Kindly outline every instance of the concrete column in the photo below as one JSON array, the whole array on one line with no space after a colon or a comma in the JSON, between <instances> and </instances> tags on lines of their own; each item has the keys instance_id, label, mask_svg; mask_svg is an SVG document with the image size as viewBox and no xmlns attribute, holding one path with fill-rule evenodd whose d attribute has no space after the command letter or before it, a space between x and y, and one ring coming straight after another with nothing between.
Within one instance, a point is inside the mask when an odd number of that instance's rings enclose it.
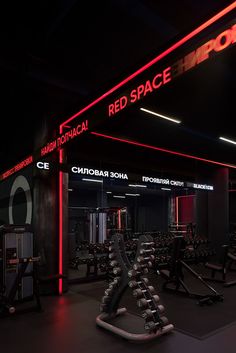
<instances>
[{"instance_id":1,"label":"concrete column","mask_svg":"<svg viewBox=\"0 0 236 353\"><path fill-rule=\"evenodd\" d=\"M229 242L229 225L228 188L228 184L229 174L227 168L219 168L214 172L212 182L214 186L214 191L208 193L208 234L212 245L216 250L218 258L221 256L221 246Z\"/></svg>"}]
</instances>

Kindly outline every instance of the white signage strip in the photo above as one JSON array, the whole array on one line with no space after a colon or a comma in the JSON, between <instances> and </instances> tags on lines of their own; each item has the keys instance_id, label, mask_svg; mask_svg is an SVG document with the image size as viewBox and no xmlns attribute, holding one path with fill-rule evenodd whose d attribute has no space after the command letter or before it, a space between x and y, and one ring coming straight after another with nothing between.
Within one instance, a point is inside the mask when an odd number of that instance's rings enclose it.
<instances>
[{"instance_id":1,"label":"white signage strip","mask_svg":"<svg viewBox=\"0 0 236 353\"><path fill-rule=\"evenodd\" d=\"M184 187L184 183L183 181L173 180L165 178L160 178L152 177L142 176L142 180L143 182L147 182L157 184L164 185L179 186Z\"/></svg>"},{"instance_id":2,"label":"white signage strip","mask_svg":"<svg viewBox=\"0 0 236 353\"><path fill-rule=\"evenodd\" d=\"M214 189L213 185L211 185L196 183L188 182L166 178L153 177L147 176L142 176L141 179L142 182L147 183L163 185L167 186L184 187L190 187L195 189L213 191ZM71 169L72 173L82 175L87 175L91 176L107 178L125 180L130 180L127 173L96 169L86 167L72 166ZM49 170L51 165L47 162L38 161L36 165L39 169ZM146 188L148 185L138 184L130 184L127 186L134 187L139 187ZM96 180L96 182L102 182L102 180Z\"/></svg>"}]
</instances>

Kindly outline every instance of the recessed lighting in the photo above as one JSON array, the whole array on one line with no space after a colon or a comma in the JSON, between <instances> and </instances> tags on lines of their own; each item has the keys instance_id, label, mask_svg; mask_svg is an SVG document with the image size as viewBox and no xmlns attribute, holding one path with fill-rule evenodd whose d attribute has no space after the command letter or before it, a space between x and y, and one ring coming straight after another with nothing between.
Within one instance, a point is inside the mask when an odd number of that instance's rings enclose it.
<instances>
[{"instance_id":1,"label":"recessed lighting","mask_svg":"<svg viewBox=\"0 0 236 353\"><path fill-rule=\"evenodd\" d=\"M103 180L95 179L86 178L82 178L83 182L84 181L92 182L103 183Z\"/></svg>"},{"instance_id":2,"label":"recessed lighting","mask_svg":"<svg viewBox=\"0 0 236 353\"><path fill-rule=\"evenodd\" d=\"M72 188L68 188L68 191L72 192L74 190Z\"/></svg>"},{"instance_id":3,"label":"recessed lighting","mask_svg":"<svg viewBox=\"0 0 236 353\"><path fill-rule=\"evenodd\" d=\"M161 188L161 190L170 191L172 190L169 188Z\"/></svg>"},{"instance_id":4,"label":"recessed lighting","mask_svg":"<svg viewBox=\"0 0 236 353\"><path fill-rule=\"evenodd\" d=\"M146 188L147 186L146 185L134 184L130 184L127 186L131 187L135 187Z\"/></svg>"},{"instance_id":5,"label":"recessed lighting","mask_svg":"<svg viewBox=\"0 0 236 353\"><path fill-rule=\"evenodd\" d=\"M113 195L114 198L118 198L125 199L127 197L120 195Z\"/></svg>"},{"instance_id":6,"label":"recessed lighting","mask_svg":"<svg viewBox=\"0 0 236 353\"><path fill-rule=\"evenodd\" d=\"M126 196L140 196L140 194L136 194L138 193L134 194L130 193L125 193Z\"/></svg>"},{"instance_id":7,"label":"recessed lighting","mask_svg":"<svg viewBox=\"0 0 236 353\"><path fill-rule=\"evenodd\" d=\"M155 112L144 108L140 108L140 110L145 112L159 117L164 119L178 124L182 122L181 121L176 119L171 118Z\"/></svg>"},{"instance_id":8,"label":"recessed lighting","mask_svg":"<svg viewBox=\"0 0 236 353\"><path fill-rule=\"evenodd\" d=\"M236 141L231 140L227 138L221 137L219 137L219 139L233 144L236 144Z\"/></svg>"},{"instance_id":9,"label":"recessed lighting","mask_svg":"<svg viewBox=\"0 0 236 353\"><path fill-rule=\"evenodd\" d=\"M110 191L106 191L107 194L112 194L112 192Z\"/></svg>"}]
</instances>

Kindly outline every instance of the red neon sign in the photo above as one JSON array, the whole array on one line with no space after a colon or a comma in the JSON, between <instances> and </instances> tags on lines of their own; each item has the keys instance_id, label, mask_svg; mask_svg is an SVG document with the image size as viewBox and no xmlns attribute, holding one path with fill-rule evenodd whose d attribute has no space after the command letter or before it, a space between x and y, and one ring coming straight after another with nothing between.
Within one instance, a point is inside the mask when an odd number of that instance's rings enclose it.
<instances>
[{"instance_id":1,"label":"red neon sign","mask_svg":"<svg viewBox=\"0 0 236 353\"><path fill-rule=\"evenodd\" d=\"M46 155L46 154L50 153L56 149L61 147L66 143L77 137L83 133L84 132L88 130L88 120L86 120L79 124L74 128L71 128L71 129L54 140L48 143L43 147L41 149L41 157Z\"/></svg>"},{"instance_id":2,"label":"red neon sign","mask_svg":"<svg viewBox=\"0 0 236 353\"><path fill-rule=\"evenodd\" d=\"M189 53L179 60L172 65L166 68L162 71L157 73L150 79L131 90L128 94L124 95L120 98L109 104L107 109L109 117L113 116L117 113L125 108L129 105L134 103L143 98L147 95L155 91L169 82L175 77L185 72L198 65L209 58L215 52L219 52L223 50L236 43L236 25L233 25L232 27L222 32L215 38L211 39L199 47L195 50Z\"/></svg>"},{"instance_id":3,"label":"red neon sign","mask_svg":"<svg viewBox=\"0 0 236 353\"><path fill-rule=\"evenodd\" d=\"M117 90L146 70L175 50L180 47L208 27L232 11L236 8L236 1L232 3L214 16L181 39L174 44L145 65L143 66L125 79L109 90L86 106L78 112L59 125L63 127L67 124L91 108Z\"/></svg>"},{"instance_id":4,"label":"red neon sign","mask_svg":"<svg viewBox=\"0 0 236 353\"><path fill-rule=\"evenodd\" d=\"M163 70L163 71L156 74L151 80L147 80L144 84L141 84L134 89L128 94L130 95L125 95L108 106L108 113L109 117L114 115L121 110L125 108L128 104L133 103L134 103L144 97L148 94L153 92L153 91L158 89L162 86L166 84L170 81L171 81L171 67L167 67L167 68Z\"/></svg>"},{"instance_id":5,"label":"red neon sign","mask_svg":"<svg viewBox=\"0 0 236 353\"><path fill-rule=\"evenodd\" d=\"M28 157L22 161L12 168L3 173L0 178L2 180L8 177L22 169L29 165L33 162L33 157L32 155Z\"/></svg>"}]
</instances>

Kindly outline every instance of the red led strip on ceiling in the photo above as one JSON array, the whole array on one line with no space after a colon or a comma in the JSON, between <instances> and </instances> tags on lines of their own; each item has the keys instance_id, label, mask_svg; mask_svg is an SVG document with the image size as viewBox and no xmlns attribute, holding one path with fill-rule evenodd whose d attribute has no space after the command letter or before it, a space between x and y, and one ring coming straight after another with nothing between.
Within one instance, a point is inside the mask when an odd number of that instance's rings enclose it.
<instances>
[{"instance_id":1,"label":"red led strip on ceiling","mask_svg":"<svg viewBox=\"0 0 236 353\"><path fill-rule=\"evenodd\" d=\"M183 153L170 150L150 145L131 140L123 139L112 136L99 133L95 132L91 132L91 134L97 136L116 141L129 144L154 150L178 156L196 160L216 165L218 165L230 168L236 169L236 165L229 164L216 161L203 158Z\"/></svg>"},{"instance_id":2,"label":"red led strip on ceiling","mask_svg":"<svg viewBox=\"0 0 236 353\"><path fill-rule=\"evenodd\" d=\"M178 41L166 50L160 54L152 60L143 66L132 74L99 97L93 101L88 105L62 123L60 126L64 127L68 123L76 118L107 97L121 87L146 70L166 56L194 37L202 31L234 9L236 8L236 0L234 2L221 11L198 27L187 35Z\"/></svg>"}]
</instances>

